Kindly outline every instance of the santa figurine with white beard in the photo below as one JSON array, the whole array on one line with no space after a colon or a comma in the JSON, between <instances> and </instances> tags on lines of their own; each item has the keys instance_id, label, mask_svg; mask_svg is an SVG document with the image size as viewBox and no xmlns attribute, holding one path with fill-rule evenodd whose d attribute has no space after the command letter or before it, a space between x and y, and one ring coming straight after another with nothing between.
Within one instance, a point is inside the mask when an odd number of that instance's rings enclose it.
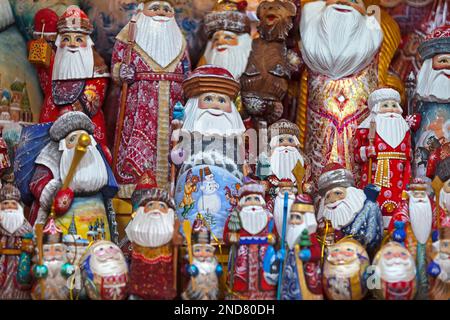
<instances>
[{"instance_id":1,"label":"santa figurine with white beard","mask_svg":"<svg viewBox=\"0 0 450 320\"><path fill-rule=\"evenodd\" d=\"M81 112L67 112L54 122L49 131L50 142L42 149L34 162L35 166L30 184L30 188L34 201L30 215L31 224L44 223L51 212L53 207L56 216L55 221L63 230L65 235L70 233L88 241L97 240L90 238L90 228L104 226L105 238L110 239L115 236L115 222L107 210L107 202L116 195L118 187L110 167L99 145L93 137L95 126L88 116ZM71 165L79 161L75 168Z\"/></svg>"},{"instance_id":2,"label":"santa figurine with white beard","mask_svg":"<svg viewBox=\"0 0 450 320\"><path fill-rule=\"evenodd\" d=\"M22 252L34 253L32 245L30 250L24 250L28 241L32 241L32 227L26 219L24 215L23 205L20 202L20 192L13 184L4 184L0 190L0 291L0 299L5 300L26 300L30 299L31 282L23 283L19 276L21 272L27 272L27 268L21 263L21 256ZM28 264L28 274L31 268Z\"/></svg>"},{"instance_id":3,"label":"santa figurine with white beard","mask_svg":"<svg viewBox=\"0 0 450 320\"><path fill-rule=\"evenodd\" d=\"M420 126L415 135L416 148L427 147L423 142L425 137L431 134L439 140L441 145L448 144L450 140L449 128L450 110L450 25L445 25L435 29L427 36L420 46L419 50L423 63L417 78L416 93L417 104L416 109L421 118ZM448 153L448 145L445 153ZM416 177L422 178L416 174Z\"/></svg>"},{"instance_id":4,"label":"santa figurine with white beard","mask_svg":"<svg viewBox=\"0 0 450 320\"><path fill-rule=\"evenodd\" d=\"M150 172L146 172L141 177L132 197L133 207L136 208L132 218L125 230L128 238L132 244L129 290L132 299L156 300L163 299L173 300L177 293L174 272L174 247L178 229L175 223L175 204L167 191L156 187L155 179Z\"/></svg>"},{"instance_id":5,"label":"santa figurine with white beard","mask_svg":"<svg viewBox=\"0 0 450 320\"><path fill-rule=\"evenodd\" d=\"M432 261L428 267L428 274L434 278L430 284L430 299L435 300L450 300L450 224L446 223L439 230L439 240L432 244L434 251L432 255Z\"/></svg>"},{"instance_id":6,"label":"santa figurine with white beard","mask_svg":"<svg viewBox=\"0 0 450 320\"><path fill-rule=\"evenodd\" d=\"M381 188L377 201L381 209L383 216L384 228L388 228L393 214L400 206L402 194L410 182L412 153L411 148L411 134L409 125L402 116L403 111L400 105L401 99L400 95L396 90L388 88L382 88L376 90L369 95L368 104L372 114L362 122L356 131L354 143L355 149L355 162L362 164L361 177L359 188L363 188L368 184L374 184ZM368 167L372 162L372 168ZM367 180L371 177L371 181Z\"/></svg>"},{"instance_id":7,"label":"santa figurine with white beard","mask_svg":"<svg viewBox=\"0 0 450 320\"><path fill-rule=\"evenodd\" d=\"M129 198L140 176L145 172L148 165L155 174L158 187L165 188L169 185L170 164L169 159L171 129L171 122L173 118L174 107L177 102L184 103L182 83L186 75L191 69L187 44L182 32L175 19L174 1L136 0L139 4L137 13L131 21L125 26L117 36L112 54L111 67L113 80L127 90L123 91L126 97L119 96L117 102L126 101L119 108L115 138L114 159L114 171L121 187L120 198Z\"/></svg>"},{"instance_id":8,"label":"santa figurine with white beard","mask_svg":"<svg viewBox=\"0 0 450 320\"><path fill-rule=\"evenodd\" d=\"M199 214L193 224L191 237L193 242L192 247L193 260L191 265L187 266L188 273L191 277L191 279L186 290L182 294L182 300L217 300L219 296L219 279L223 272L223 268L215 255L216 248L211 244L211 232L204 222L203 218Z\"/></svg>"},{"instance_id":9,"label":"santa figurine with white beard","mask_svg":"<svg viewBox=\"0 0 450 320\"><path fill-rule=\"evenodd\" d=\"M81 111L90 117L94 124L94 135L97 141L107 150L105 121L102 108L109 82L110 75L107 67L100 55L94 49L94 43L90 36L93 31L93 27L87 15L77 6L70 6L59 18L57 24L57 34L55 42L56 50L53 61L45 71L47 75L43 75L40 69L40 76L41 80L47 79L52 80L47 82L43 81L43 89L46 94L44 103L41 110L40 122L52 122L66 112L71 111ZM48 20L48 27L51 26L54 13L50 11L43 13L44 18ZM52 86L46 90L47 85ZM42 13L37 18L41 17Z\"/></svg>"},{"instance_id":10,"label":"santa figurine with white beard","mask_svg":"<svg viewBox=\"0 0 450 320\"><path fill-rule=\"evenodd\" d=\"M351 236L365 247L369 254L373 255L378 247L381 243L383 236L383 225L381 212L376 201L379 192L379 188L371 184L367 185L363 190L355 187L355 183L351 172L338 164L329 164L324 170L318 181L318 188L320 199L317 219L319 223L319 233L323 240L330 236L325 233L329 229L326 224L330 224L335 234L334 240L337 241L345 236Z\"/></svg>"},{"instance_id":11,"label":"santa figurine with white beard","mask_svg":"<svg viewBox=\"0 0 450 320\"><path fill-rule=\"evenodd\" d=\"M382 45L383 37L383 31L375 15L368 15L362 1L331 0L327 1L315 1L307 3L303 6L300 28L302 57L308 68L308 84L307 109L299 117L304 116L308 119L305 152L311 162L312 170L312 182L316 183L324 167L330 163L339 163L352 172L356 179L360 172L354 162L354 148L352 143L357 127L369 114L366 103L370 93L378 87L378 54Z\"/></svg>"},{"instance_id":12,"label":"santa figurine with white beard","mask_svg":"<svg viewBox=\"0 0 450 320\"><path fill-rule=\"evenodd\" d=\"M414 299L416 291L416 268L414 259L410 252L402 245L397 242L388 242L379 250L374 259L372 264L375 268L376 283L381 285L373 290L377 298L383 300L410 300Z\"/></svg>"},{"instance_id":13,"label":"santa figurine with white beard","mask_svg":"<svg viewBox=\"0 0 450 320\"><path fill-rule=\"evenodd\" d=\"M204 19L205 31L209 38L203 55L198 64L199 66L207 64L220 66L228 70L236 80L239 80L247 65L247 61L252 48L251 25L250 19L246 16L246 10L247 2L238 0L227 0L223 1L218 1L212 12L206 14Z\"/></svg>"},{"instance_id":14,"label":"santa figurine with white beard","mask_svg":"<svg viewBox=\"0 0 450 320\"><path fill-rule=\"evenodd\" d=\"M322 278L320 265L321 249L317 239L316 233L317 223L315 216L315 211L311 197L303 194L297 196L289 212L289 217L286 232L286 247L279 258L284 258L281 294L281 300L318 300L322 299Z\"/></svg>"},{"instance_id":15,"label":"santa figurine with white beard","mask_svg":"<svg viewBox=\"0 0 450 320\"><path fill-rule=\"evenodd\" d=\"M289 180L295 185L302 187L302 192L310 193L312 188L309 182L310 174L310 168L309 161L300 149L300 143L298 139L300 131L297 125L287 120L283 119L276 122L269 127L269 154L270 170L271 174L267 178L272 188L276 188L282 180ZM304 168L304 172L302 181L297 181L297 178L294 173L294 170L299 163Z\"/></svg>"},{"instance_id":16,"label":"santa figurine with white beard","mask_svg":"<svg viewBox=\"0 0 450 320\"><path fill-rule=\"evenodd\" d=\"M190 133L195 132L205 135L226 135L243 134L245 131L245 127L234 101L239 91L239 83L235 80L230 72L224 68L212 65L205 65L197 68L191 72L183 83L183 88L185 95L188 100L185 105L184 118L182 130Z\"/></svg>"},{"instance_id":17,"label":"santa figurine with white beard","mask_svg":"<svg viewBox=\"0 0 450 320\"><path fill-rule=\"evenodd\" d=\"M230 215L225 224L223 238L226 243L234 246L236 250L230 248L230 265L228 283L232 292L226 298L232 300L246 298L244 299L256 300L267 299L271 300L275 299L276 291L273 274L265 272L261 262L264 261L269 245L273 245L276 241L275 235L272 232L272 215L266 208L266 203L264 199L265 193L265 189L263 185L245 176L243 185L239 190L239 205Z\"/></svg>"},{"instance_id":18,"label":"santa figurine with white beard","mask_svg":"<svg viewBox=\"0 0 450 320\"><path fill-rule=\"evenodd\" d=\"M129 278L128 267L124 255L117 245L109 241L101 240L94 242L87 251L82 263L82 273L84 285L89 299L94 300L123 300L127 298L128 294L128 282Z\"/></svg>"}]
</instances>

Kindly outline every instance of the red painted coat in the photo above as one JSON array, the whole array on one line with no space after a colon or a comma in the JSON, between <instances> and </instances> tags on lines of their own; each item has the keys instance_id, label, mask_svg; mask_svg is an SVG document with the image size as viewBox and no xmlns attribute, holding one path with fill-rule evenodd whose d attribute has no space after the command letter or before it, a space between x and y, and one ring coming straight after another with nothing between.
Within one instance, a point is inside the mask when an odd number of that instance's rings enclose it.
<instances>
[{"instance_id":1,"label":"red painted coat","mask_svg":"<svg viewBox=\"0 0 450 320\"><path fill-rule=\"evenodd\" d=\"M400 144L395 149L387 143L377 134L375 135L374 144L376 155L372 162L372 177L370 183L379 185L381 188L377 201L380 206L385 224L386 229L388 221L397 210L401 202L402 193L410 182L411 176L411 133L408 131ZM368 184L369 160L367 153L367 148L369 145L369 129L363 128L359 128L356 132L354 143L355 147L355 162L362 164L361 178L359 188L363 188ZM404 160L398 159L389 159L389 167L388 174L390 187L382 186L375 182L377 171L378 160L381 154L387 152L404 153Z\"/></svg>"}]
</instances>

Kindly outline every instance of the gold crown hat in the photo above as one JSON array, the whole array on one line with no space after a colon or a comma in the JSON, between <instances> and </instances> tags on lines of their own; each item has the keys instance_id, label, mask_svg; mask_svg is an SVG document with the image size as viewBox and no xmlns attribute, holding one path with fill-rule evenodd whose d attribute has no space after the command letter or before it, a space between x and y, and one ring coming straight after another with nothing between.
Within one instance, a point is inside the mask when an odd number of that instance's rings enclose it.
<instances>
[{"instance_id":1,"label":"gold crown hat","mask_svg":"<svg viewBox=\"0 0 450 320\"><path fill-rule=\"evenodd\" d=\"M6 183L8 184L4 184L0 190L0 202L2 202L8 200L13 200L19 202L20 202L21 195L19 189L14 185L10 183Z\"/></svg>"},{"instance_id":2,"label":"gold crown hat","mask_svg":"<svg viewBox=\"0 0 450 320\"><path fill-rule=\"evenodd\" d=\"M208 37L210 37L216 32L220 30L228 31L241 34L242 33L250 33L251 29L251 22L246 13L247 1L238 0L219 0L216 4L212 12L206 14L204 19L205 31Z\"/></svg>"},{"instance_id":3,"label":"gold crown hat","mask_svg":"<svg viewBox=\"0 0 450 320\"><path fill-rule=\"evenodd\" d=\"M240 85L238 81L236 81L230 72L224 68L212 65L204 65L197 68L189 74L187 78L183 82L183 90L187 99L196 97L204 93L213 92L228 95L233 101L236 97L240 89Z\"/></svg>"},{"instance_id":4,"label":"gold crown hat","mask_svg":"<svg viewBox=\"0 0 450 320\"><path fill-rule=\"evenodd\" d=\"M281 119L269 126L269 133L270 139L277 136L282 135L290 135L294 136L299 137L300 133L299 127L294 123L284 119Z\"/></svg>"}]
</instances>

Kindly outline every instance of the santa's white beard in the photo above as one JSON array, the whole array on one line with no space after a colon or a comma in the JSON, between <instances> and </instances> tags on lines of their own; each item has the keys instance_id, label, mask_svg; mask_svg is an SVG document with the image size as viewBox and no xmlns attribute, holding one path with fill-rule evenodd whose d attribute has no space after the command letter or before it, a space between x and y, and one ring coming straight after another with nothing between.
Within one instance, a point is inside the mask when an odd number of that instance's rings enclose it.
<instances>
[{"instance_id":1,"label":"santa's white beard","mask_svg":"<svg viewBox=\"0 0 450 320\"><path fill-rule=\"evenodd\" d=\"M66 45L63 49L59 47L60 40L60 36L58 35L55 45L58 47L55 56L52 76L52 80L60 80L81 79L92 78L94 71L93 43L90 37L88 36L87 47L83 48L80 47L76 48L70 48Z\"/></svg>"},{"instance_id":2,"label":"santa's white beard","mask_svg":"<svg viewBox=\"0 0 450 320\"><path fill-rule=\"evenodd\" d=\"M301 235L306 226L305 223L301 223L303 224L290 224L287 226L286 235L286 242L288 245L289 249L294 249L295 246L298 242L299 238Z\"/></svg>"},{"instance_id":3,"label":"santa's white beard","mask_svg":"<svg viewBox=\"0 0 450 320\"><path fill-rule=\"evenodd\" d=\"M424 198L426 199L412 197L411 195L409 203L409 213L411 225L414 234L418 242L422 244L425 244L429 237L431 232L432 222L432 209L430 201L428 197ZM418 202L423 200L425 202Z\"/></svg>"},{"instance_id":4,"label":"santa's white beard","mask_svg":"<svg viewBox=\"0 0 450 320\"><path fill-rule=\"evenodd\" d=\"M240 215L241 222L242 224L242 228L250 234L255 235L261 232L266 226L268 222L268 215L266 211L263 207L259 206L246 206L241 208Z\"/></svg>"},{"instance_id":5,"label":"santa's white beard","mask_svg":"<svg viewBox=\"0 0 450 320\"><path fill-rule=\"evenodd\" d=\"M361 210L363 208L366 197L363 190L352 187L347 187L347 194L345 199L326 205L324 203L324 198L321 199L318 215L319 219L323 217L331 222L334 229L340 229L346 226L353 221L355 217Z\"/></svg>"},{"instance_id":6,"label":"santa's white beard","mask_svg":"<svg viewBox=\"0 0 450 320\"><path fill-rule=\"evenodd\" d=\"M126 227L125 231L130 241L144 247L150 247L154 248L162 246L168 243L172 240L174 229L174 213L173 209L169 209L169 213L165 214L160 213L157 215L150 213L145 213L143 207L139 207L134 218Z\"/></svg>"},{"instance_id":7,"label":"santa's white beard","mask_svg":"<svg viewBox=\"0 0 450 320\"><path fill-rule=\"evenodd\" d=\"M117 259L112 258L106 261L101 262L94 258L93 260L91 257L91 265L90 263L91 269L95 275L99 275L103 277L110 276L114 275L115 276L123 274L127 272L128 268L125 261L121 259L117 258Z\"/></svg>"},{"instance_id":8,"label":"santa's white beard","mask_svg":"<svg viewBox=\"0 0 450 320\"><path fill-rule=\"evenodd\" d=\"M0 0L0 30L2 30L9 25L14 23L14 18L11 6L8 0Z\"/></svg>"},{"instance_id":9,"label":"santa's white beard","mask_svg":"<svg viewBox=\"0 0 450 320\"><path fill-rule=\"evenodd\" d=\"M297 148L290 146L280 146L273 149L272 154L270 158L271 170L274 175L279 179L289 179L292 181L296 181L295 177L292 171L296 167L298 160L304 166L304 160Z\"/></svg>"},{"instance_id":10,"label":"santa's white beard","mask_svg":"<svg viewBox=\"0 0 450 320\"><path fill-rule=\"evenodd\" d=\"M238 36L238 44L234 46L230 45L222 45L216 48L212 48L212 42L210 39L208 42L204 54L207 64L217 65L226 69L230 72L237 81L245 70L252 45L252 39L250 35L245 33ZM218 49L223 49L226 48L226 50L222 51L218 51Z\"/></svg>"},{"instance_id":11,"label":"santa's white beard","mask_svg":"<svg viewBox=\"0 0 450 320\"><path fill-rule=\"evenodd\" d=\"M446 69L438 70L434 70L432 66L432 58L425 60L418 74L416 92L419 96L421 100L425 101L436 102L448 103L450 99L450 70Z\"/></svg>"},{"instance_id":12,"label":"santa's white beard","mask_svg":"<svg viewBox=\"0 0 450 320\"><path fill-rule=\"evenodd\" d=\"M283 221L284 203L284 193L278 193L276 199L275 197L273 214L274 216L275 224L278 234L282 234ZM289 221L290 217L290 213L291 207L295 199L295 194L289 194L288 200L287 213L286 221Z\"/></svg>"},{"instance_id":13,"label":"santa's white beard","mask_svg":"<svg viewBox=\"0 0 450 320\"><path fill-rule=\"evenodd\" d=\"M300 29L302 41L302 51L304 60L308 67L314 71L327 76L333 79L339 79L353 74L358 72L370 64L380 47L383 39L383 34L380 26L374 15L370 16L361 15L356 9L346 6L336 4L325 7L325 2L306 4L302 13L301 25ZM351 10L353 12L343 13L335 10L335 7Z\"/></svg>"},{"instance_id":14,"label":"santa's white beard","mask_svg":"<svg viewBox=\"0 0 450 320\"><path fill-rule=\"evenodd\" d=\"M25 221L24 212L23 208L22 208L19 204L18 209L9 209L0 211L0 223L1 227L11 234L13 234L22 226Z\"/></svg>"},{"instance_id":15,"label":"santa's white beard","mask_svg":"<svg viewBox=\"0 0 450 320\"><path fill-rule=\"evenodd\" d=\"M440 207L447 210L447 213L450 213L450 193L445 192L444 188L442 188L440 192L439 201L439 203Z\"/></svg>"},{"instance_id":16,"label":"santa's white beard","mask_svg":"<svg viewBox=\"0 0 450 320\"><path fill-rule=\"evenodd\" d=\"M183 35L174 17L168 18L158 16L156 17L146 17L143 13L139 13L137 19L136 42L143 51L147 53L150 57L162 67L165 68L180 54L183 46ZM154 19L165 20L164 22L155 20Z\"/></svg>"},{"instance_id":17,"label":"santa's white beard","mask_svg":"<svg viewBox=\"0 0 450 320\"><path fill-rule=\"evenodd\" d=\"M108 180L108 176L106 166L101 154L94 145L90 145L87 149L88 149L78 165L75 173L69 187L76 193L81 193L83 192L88 193L97 192L107 184ZM63 152L60 163L60 170L61 180L64 181L69 171L75 152L75 148L69 149L66 148L64 140L62 140L60 148Z\"/></svg>"},{"instance_id":18,"label":"santa's white beard","mask_svg":"<svg viewBox=\"0 0 450 320\"><path fill-rule=\"evenodd\" d=\"M379 266L381 278L385 281L392 283L403 281L411 281L415 277L416 271L414 262L410 259L393 258L388 260L385 258L381 258Z\"/></svg>"},{"instance_id":19,"label":"santa's white beard","mask_svg":"<svg viewBox=\"0 0 450 320\"><path fill-rule=\"evenodd\" d=\"M185 111L185 119L182 128L190 132L198 132L202 134L218 134L222 135L231 134L241 134L245 132L245 127L234 103L235 102L231 102L231 112L229 113L220 110L206 109L200 109L198 106L198 98L194 97L189 99L186 104Z\"/></svg>"},{"instance_id":20,"label":"santa's white beard","mask_svg":"<svg viewBox=\"0 0 450 320\"><path fill-rule=\"evenodd\" d=\"M382 114L378 114L375 116L376 126L376 133L388 144L393 148L397 148L399 144L403 141L407 132L409 131L409 127L406 121L401 114L395 113L386 113Z\"/></svg>"},{"instance_id":21,"label":"santa's white beard","mask_svg":"<svg viewBox=\"0 0 450 320\"><path fill-rule=\"evenodd\" d=\"M194 257L193 262L194 265L197 266L198 269L200 274L210 274L214 272L215 272L217 264L217 260L213 257L206 258L204 261L200 261L199 259Z\"/></svg>"}]
</instances>

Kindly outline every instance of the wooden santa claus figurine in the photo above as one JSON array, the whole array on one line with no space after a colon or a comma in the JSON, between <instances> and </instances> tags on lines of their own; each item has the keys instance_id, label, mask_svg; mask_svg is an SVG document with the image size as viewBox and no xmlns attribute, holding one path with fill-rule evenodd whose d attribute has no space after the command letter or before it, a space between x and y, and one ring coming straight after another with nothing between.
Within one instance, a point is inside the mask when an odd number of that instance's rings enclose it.
<instances>
[{"instance_id":1,"label":"wooden santa claus figurine","mask_svg":"<svg viewBox=\"0 0 450 320\"><path fill-rule=\"evenodd\" d=\"M377 201L382 211L384 227L388 228L392 215L400 205L402 193L410 182L411 176L411 159L412 161L410 127L402 115L403 110L400 105L401 100L400 95L395 89L383 88L374 91L369 95L368 104L372 114L357 128L354 142L355 148L355 161L362 164L361 178L359 187L363 188L368 184L374 184L381 188Z\"/></svg>"}]
</instances>

